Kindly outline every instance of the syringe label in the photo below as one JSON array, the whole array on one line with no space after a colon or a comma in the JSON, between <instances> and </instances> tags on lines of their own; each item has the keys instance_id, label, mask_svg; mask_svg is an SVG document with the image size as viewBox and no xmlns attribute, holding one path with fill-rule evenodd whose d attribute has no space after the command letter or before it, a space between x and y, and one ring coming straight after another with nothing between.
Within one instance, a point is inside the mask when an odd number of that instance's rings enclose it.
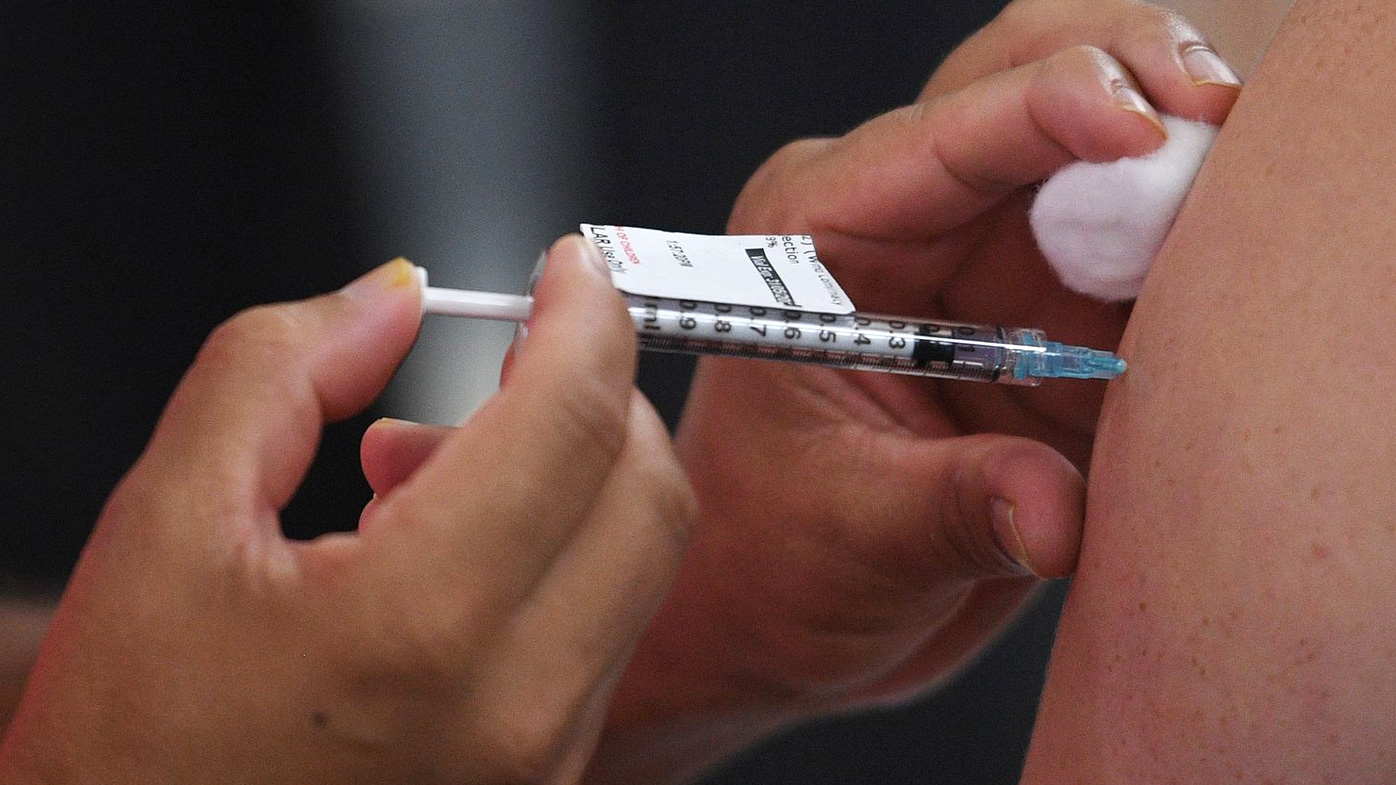
<instances>
[{"instance_id":1,"label":"syringe label","mask_svg":"<svg viewBox=\"0 0 1396 785\"><path fill-rule=\"evenodd\" d=\"M746 253L777 302L788 307L798 307L790 292L762 248L747 248Z\"/></svg>"},{"instance_id":2,"label":"syringe label","mask_svg":"<svg viewBox=\"0 0 1396 785\"><path fill-rule=\"evenodd\" d=\"M852 314L854 305L815 253L813 241L808 235L708 236L618 226L581 224L582 232L601 249L617 288L629 294L677 300L681 299L796 310L808 313Z\"/></svg>"}]
</instances>

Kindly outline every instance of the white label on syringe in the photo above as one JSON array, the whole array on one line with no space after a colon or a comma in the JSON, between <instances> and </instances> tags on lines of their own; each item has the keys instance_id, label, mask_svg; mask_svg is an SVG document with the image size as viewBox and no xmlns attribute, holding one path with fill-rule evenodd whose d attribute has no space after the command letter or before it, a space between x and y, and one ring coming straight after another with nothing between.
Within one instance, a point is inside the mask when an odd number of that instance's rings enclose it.
<instances>
[{"instance_id":1,"label":"white label on syringe","mask_svg":"<svg viewBox=\"0 0 1396 785\"><path fill-rule=\"evenodd\" d=\"M812 239L806 235L699 235L620 226L581 224L581 232L600 248L611 270L613 283L624 292L647 296L726 303L809 312L847 314L855 310L851 300L817 256Z\"/></svg>"}]
</instances>

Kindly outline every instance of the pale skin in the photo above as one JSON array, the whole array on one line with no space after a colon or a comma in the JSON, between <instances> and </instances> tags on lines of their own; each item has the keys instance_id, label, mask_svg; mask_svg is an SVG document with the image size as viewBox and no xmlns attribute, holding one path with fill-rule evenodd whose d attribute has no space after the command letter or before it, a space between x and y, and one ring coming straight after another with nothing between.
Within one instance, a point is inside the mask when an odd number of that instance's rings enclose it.
<instances>
[{"instance_id":1,"label":"pale skin","mask_svg":"<svg viewBox=\"0 0 1396 785\"><path fill-rule=\"evenodd\" d=\"M1152 271L1122 346L1131 371L1111 388L1103 413L1079 572L1066 607L1024 781L1031 784L1219 782L1376 785L1396 781L1396 630L1391 611L1396 592L1396 419L1396 348L1383 338L1396 322L1396 132L1395 6L1390 2L1299 1L1232 115Z\"/></svg>"}]
</instances>

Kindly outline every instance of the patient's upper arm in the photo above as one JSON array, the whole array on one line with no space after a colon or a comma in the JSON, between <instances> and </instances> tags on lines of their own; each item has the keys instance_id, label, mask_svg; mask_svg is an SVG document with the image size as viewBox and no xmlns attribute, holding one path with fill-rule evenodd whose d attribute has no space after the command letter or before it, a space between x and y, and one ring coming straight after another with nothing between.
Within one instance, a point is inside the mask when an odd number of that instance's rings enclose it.
<instances>
[{"instance_id":1,"label":"patient's upper arm","mask_svg":"<svg viewBox=\"0 0 1396 785\"><path fill-rule=\"evenodd\" d=\"M1027 783L1396 783L1396 55L1396 5L1368 0L1305 0L1299 3L1232 115L1148 281L1122 347L1131 369L1110 391L1092 466L1088 520L1079 572L1064 615L1025 778Z\"/></svg>"}]
</instances>

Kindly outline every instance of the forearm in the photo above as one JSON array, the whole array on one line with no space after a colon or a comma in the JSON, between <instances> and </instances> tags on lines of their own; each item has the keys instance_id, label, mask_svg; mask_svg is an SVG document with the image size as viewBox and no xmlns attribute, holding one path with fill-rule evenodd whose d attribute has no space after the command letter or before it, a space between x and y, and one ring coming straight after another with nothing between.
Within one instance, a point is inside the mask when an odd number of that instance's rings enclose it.
<instances>
[{"instance_id":1,"label":"forearm","mask_svg":"<svg viewBox=\"0 0 1396 785\"><path fill-rule=\"evenodd\" d=\"M1396 628L1389 611L1396 592L1396 413L1389 396L1396 384L1396 348L1383 337L1396 320L1396 139L1391 87L1396 83L1396 19L1390 2L1307 0L1298 4L1233 113L1146 285L1123 346L1131 371L1110 391L1097 444L1081 563L1063 621L1024 781L1028 783L1271 782L1389 783L1396 774L1390 740L1396 732Z\"/></svg>"}]
</instances>

